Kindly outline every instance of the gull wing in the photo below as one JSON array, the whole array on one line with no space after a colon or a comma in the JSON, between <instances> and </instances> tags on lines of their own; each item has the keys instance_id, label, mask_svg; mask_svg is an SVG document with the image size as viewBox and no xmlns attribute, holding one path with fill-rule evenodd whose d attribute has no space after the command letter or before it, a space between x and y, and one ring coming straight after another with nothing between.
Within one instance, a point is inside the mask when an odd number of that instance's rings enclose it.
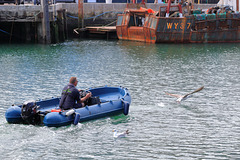
<instances>
[{"instance_id":1,"label":"gull wing","mask_svg":"<svg viewBox=\"0 0 240 160\"><path fill-rule=\"evenodd\" d=\"M175 97L179 98L183 96L181 95L173 94L166 92L165 93L165 94Z\"/></svg>"},{"instance_id":2,"label":"gull wing","mask_svg":"<svg viewBox=\"0 0 240 160\"><path fill-rule=\"evenodd\" d=\"M205 86L203 86L199 88L194 91L187 94L183 96L183 98L188 96L194 93L201 91L204 87Z\"/></svg>"},{"instance_id":3,"label":"gull wing","mask_svg":"<svg viewBox=\"0 0 240 160\"><path fill-rule=\"evenodd\" d=\"M205 87L203 86L190 93L189 94L189 95L200 91Z\"/></svg>"}]
</instances>

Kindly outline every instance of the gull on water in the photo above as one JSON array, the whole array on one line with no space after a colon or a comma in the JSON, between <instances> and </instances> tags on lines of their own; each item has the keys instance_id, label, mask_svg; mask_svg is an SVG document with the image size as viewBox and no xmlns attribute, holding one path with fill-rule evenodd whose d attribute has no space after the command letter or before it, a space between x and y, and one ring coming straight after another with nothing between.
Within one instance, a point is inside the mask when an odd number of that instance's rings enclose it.
<instances>
[{"instance_id":1,"label":"gull on water","mask_svg":"<svg viewBox=\"0 0 240 160\"><path fill-rule=\"evenodd\" d=\"M179 102L183 101L192 96L192 94L200 91L205 87L203 86L199 88L194 91L184 95L171 94L167 92L164 92L168 95L173 96L179 98L175 101Z\"/></svg>"},{"instance_id":2,"label":"gull on water","mask_svg":"<svg viewBox=\"0 0 240 160\"><path fill-rule=\"evenodd\" d=\"M116 138L120 138L127 137L125 136L130 133L129 132L127 129L125 132L118 133L118 132L115 128L113 131L113 137Z\"/></svg>"}]
</instances>

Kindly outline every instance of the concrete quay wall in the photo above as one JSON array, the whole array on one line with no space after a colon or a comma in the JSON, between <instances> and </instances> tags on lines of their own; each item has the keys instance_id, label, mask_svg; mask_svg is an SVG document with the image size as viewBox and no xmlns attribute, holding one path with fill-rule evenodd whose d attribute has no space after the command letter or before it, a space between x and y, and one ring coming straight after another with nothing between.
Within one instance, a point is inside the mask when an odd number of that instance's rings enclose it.
<instances>
[{"instance_id":1,"label":"concrete quay wall","mask_svg":"<svg viewBox=\"0 0 240 160\"><path fill-rule=\"evenodd\" d=\"M38 5L0 5L0 21L10 21L14 20L15 22L18 21L24 22L31 21L41 21L42 15L41 16L42 10L42 6ZM94 20L99 19L114 19L119 12L123 12L125 9L127 5L126 3L114 3L110 4L100 3L84 3L83 8L84 6L84 19L88 20L92 17L99 16L94 19ZM76 3L56 3L58 4L51 5L49 6L50 20L50 21L53 20L52 17L57 16L57 11L60 10L65 9L67 13L70 17L74 18L78 17L78 4ZM159 10L160 5L161 6L168 5L163 3L159 4L147 3L145 8L150 8L154 10ZM194 8L206 9L210 7L215 6L215 4L196 4L195 3Z\"/></svg>"},{"instance_id":2,"label":"concrete quay wall","mask_svg":"<svg viewBox=\"0 0 240 160\"><path fill-rule=\"evenodd\" d=\"M84 18L87 18L99 15L103 13L112 11L112 13L106 14L100 17L104 19L108 18L112 18L115 17L116 13L119 12L123 12L125 9L127 5L126 3L114 3L110 4L100 3L84 3ZM61 4L56 4L56 8L59 9L66 9L67 13L74 15L77 15L78 13L78 4L59 3ZM146 3L146 8L150 8L154 10L159 10L159 7L162 6L167 6L167 4L160 3L158 4L150 3ZM213 6L216 6L216 4L194 4L194 8L197 9L207 9Z\"/></svg>"},{"instance_id":3,"label":"concrete quay wall","mask_svg":"<svg viewBox=\"0 0 240 160\"><path fill-rule=\"evenodd\" d=\"M73 31L76 28L84 26L94 26L115 25L117 14L123 12L127 6L131 6L133 4L119 3L106 4L104 3L84 3L83 7L84 11L84 21L78 19L78 3L57 3L49 6L49 17L52 43L57 43L75 35ZM42 6L38 5L0 5L0 34L1 38L0 42L11 42L13 41L41 43L45 43L45 38L43 34L43 27L42 23L43 15ZM159 4L147 3L145 8L151 8L154 10L159 10L159 7L168 4ZM206 9L216 5L212 4L210 5L194 5L194 8ZM138 7L142 4L136 4ZM81 23L84 22L84 25Z\"/></svg>"}]
</instances>

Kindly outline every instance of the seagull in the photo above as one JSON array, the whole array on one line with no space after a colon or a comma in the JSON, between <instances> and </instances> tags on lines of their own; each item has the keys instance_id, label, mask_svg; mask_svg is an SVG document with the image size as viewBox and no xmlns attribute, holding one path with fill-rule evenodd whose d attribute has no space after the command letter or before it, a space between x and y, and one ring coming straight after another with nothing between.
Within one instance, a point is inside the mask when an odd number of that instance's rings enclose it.
<instances>
[{"instance_id":1,"label":"seagull","mask_svg":"<svg viewBox=\"0 0 240 160\"><path fill-rule=\"evenodd\" d=\"M178 98L176 101L180 103L182 101L183 101L192 96L192 94L200 91L205 87L203 86L199 88L194 91L184 95L171 94L167 92L164 92L168 95L173 96Z\"/></svg>"},{"instance_id":2,"label":"seagull","mask_svg":"<svg viewBox=\"0 0 240 160\"><path fill-rule=\"evenodd\" d=\"M119 133L118 132L115 128L113 131L113 137L116 138L122 138L126 137L127 134L129 134L129 132L127 129L125 132Z\"/></svg>"}]
</instances>

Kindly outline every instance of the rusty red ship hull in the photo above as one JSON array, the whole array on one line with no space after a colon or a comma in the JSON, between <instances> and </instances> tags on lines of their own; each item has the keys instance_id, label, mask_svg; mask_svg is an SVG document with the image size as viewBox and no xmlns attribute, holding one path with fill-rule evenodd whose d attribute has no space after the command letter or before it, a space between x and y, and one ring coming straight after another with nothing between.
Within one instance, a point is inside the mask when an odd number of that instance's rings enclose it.
<instances>
[{"instance_id":1,"label":"rusty red ship hull","mask_svg":"<svg viewBox=\"0 0 240 160\"><path fill-rule=\"evenodd\" d=\"M124 14L119 14L116 26L117 35L119 39L126 40L138 41L154 43L207 43L230 42L240 42L240 13L224 13L216 15L212 14L202 14L190 15L182 17L160 17L161 14L157 15L152 14L145 10L135 10L133 9L125 11Z\"/></svg>"}]
</instances>

